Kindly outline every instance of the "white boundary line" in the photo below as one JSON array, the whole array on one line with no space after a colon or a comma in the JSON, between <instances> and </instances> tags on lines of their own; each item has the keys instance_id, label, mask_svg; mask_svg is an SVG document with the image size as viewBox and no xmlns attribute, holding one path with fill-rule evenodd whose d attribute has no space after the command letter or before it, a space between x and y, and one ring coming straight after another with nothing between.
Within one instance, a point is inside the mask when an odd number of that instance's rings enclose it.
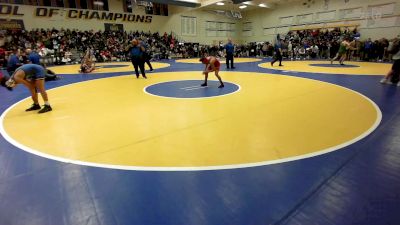
<instances>
[{"instance_id":1,"label":"white boundary line","mask_svg":"<svg viewBox=\"0 0 400 225\"><path fill-rule=\"evenodd\" d=\"M262 66L263 64L267 64L269 62L264 62L257 65L260 68L273 70L278 71L293 73L308 73L320 75L336 75L355 76L382 76L382 74L360 74L342 73L337 73L311 72L298 71L294 70L290 70L278 69L278 67L270 67L272 68ZM297 61L286 61L289 62L300 62L301 60ZM342 67L345 68L359 68L357 67ZM355 62L358 63L366 63L368 62ZM336 67L325 67L328 68L338 68ZM374 62L370 62L368 63L373 63ZM353 64L353 61L349 61L352 62ZM302 61L305 62L305 60ZM329 62L328 60L327 62ZM377 64L379 64L378 62ZM309 63L308 65L310 65ZM352 63L351 65L353 65ZM361 67L360 65L359 67Z\"/></svg>"},{"instance_id":2,"label":"white boundary line","mask_svg":"<svg viewBox=\"0 0 400 225\"><path fill-rule=\"evenodd\" d=\"M234 164L231 165L215 166L181 167L155 167L133 166L113 165L107 164L93 163L76 160L72 160L59 157L44 153L19 143L8 135L5 130L3 125L5 116L10 110L18 104L28 98L26 98L19 101L4 111L0 117L0 134L10 143L24 151L46 158L66 163L95 167L104 168L124 170L149 171L199 171L214 170L235 169L269 165L293 161L317 156L338 150L350 145L364 138L373 132L379 125L382 119L382 113L378 106L370 99L364 95L351 89L338 85L317 80L313 80L317 82L326 83L348 90L355 93L368 100L376 110L377 114L376 120L370 128L356 138L341 144L325 149L319 151L298 156L290 157L282 159L258 162L254 163ZM297 77L295 78L312 80L308 78ZM287 76L285 75L275 75L278 76ZM100 78L104 80L108 78ZM258 73L264 75L266 74Z\"/></svg>"},{"instance_id":3,"label":"white boundary line","mask_svg":"<svg viewBox=\"0 0 400 225\"><path fill-rule=\"evenodd\" d=\"M112 71L106 72L108 71L103 71L91 73L80 73L62 74L59 75L97 75L101 74L102 75L106 75L107 73L112 74L118 73L122 73L131 72L134 76L135 71L129 70L127 71ZM129 66L133 66L131 62L112 62L110 63L98 63L99 65L97 66L103 66L116 64L114 65L127 65L123 67ZM162 67L154 69L155 70L167 68L172 66L171 65L170 63L162 62L154 62L157 63L162 64L166 64L165 66L163 65ZM58 67L71 66L78 65L80 64L70 64L68 65L63 65L47 67L49 69L55 69ZM105 68L101 67L98 69L114 69L123 68L121 67L115 67Z\"/></svg>"},{"instance_id":4,"label":"white boundary line","mask_svg":"<svg viewBox=\"0 0 400 225\"><path fill-rule=\"evenodd\" d=\"M319 67L328 68L356 68L361 67L361 66L353 64L346 64L342 65L340 64L336 64L332 63L334 64L329 63L329 61L326 62L328 63L312 63L307 65L310 66L318 67L319 64ZM321 66L322 65L324 66ZM326 66L327 65L329 66ZM333 66L330 66L331 65Z\"/></svg>"}]
</instances>

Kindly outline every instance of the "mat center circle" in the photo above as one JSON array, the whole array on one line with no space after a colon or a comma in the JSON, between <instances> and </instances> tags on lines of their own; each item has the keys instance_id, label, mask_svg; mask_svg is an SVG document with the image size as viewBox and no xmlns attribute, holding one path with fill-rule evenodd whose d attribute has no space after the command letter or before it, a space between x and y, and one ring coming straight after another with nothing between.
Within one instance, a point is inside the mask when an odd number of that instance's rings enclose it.
<instances>
[{"instance_id":1,"label":"mat center circle","mask_svg":"<svg viewBox=\"0 0 400 225\"><path fill-rule=\"evenodd\" d=\"M236 84L229 82L224 82L224 87L220 88L220 81L209 80L206 87L201 85L205 82L202 80L180 80L178 81L171 81L154 84L146 87L144 91L149 94L163 97L176 98L205 98L221 96L231 94L240 90L240 86Z\"/></svg>"}]
</instances>

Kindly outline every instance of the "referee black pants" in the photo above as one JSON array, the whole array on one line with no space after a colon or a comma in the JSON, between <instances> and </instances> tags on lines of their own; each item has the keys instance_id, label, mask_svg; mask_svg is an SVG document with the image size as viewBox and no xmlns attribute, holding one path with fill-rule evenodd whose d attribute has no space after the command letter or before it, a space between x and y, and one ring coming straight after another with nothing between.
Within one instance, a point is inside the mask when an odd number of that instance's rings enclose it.
<instances>
[{"instance_id":1,"label":"referee black pants","mask_svg":"<svg viewBox=\"0 0 400 225\"><path fill-rule=\"evenodd\" d=\"M226 65L228 69L231 68L233 69L234 67L234 57L232 53L227 53L226 58Z\"/></svg>"}]
</instances>

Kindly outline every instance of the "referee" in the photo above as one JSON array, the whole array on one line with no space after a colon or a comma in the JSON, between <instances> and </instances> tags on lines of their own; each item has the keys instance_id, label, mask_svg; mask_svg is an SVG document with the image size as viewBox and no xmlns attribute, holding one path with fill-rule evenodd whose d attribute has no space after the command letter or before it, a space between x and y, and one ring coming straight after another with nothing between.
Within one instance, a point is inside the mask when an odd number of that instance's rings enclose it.
<instances>
[{"instance_id":1,"label":"referee","mask_svg":"<svg viewBox=\"0 0 400 225\"><path fill-rule=\"evenodd\" d=\"M278 33L275 45L275 58L272 62L271 60L271 65L272 67L274 63L279 60L279 66L283 66L282 63L282 45L280 37L280 36Z\"/></svg>"},{"instance_id":2,"label":"referee","mask_svg":"<svg viewBox=\"0 0 400 225\"><path fill-rule=\"evenodd\" d=\"M234 46L231 39L228 39L228 43L225 45L226 57L226 65L227 69L232 68L230 69L235 69L234 64Z\"/></svg>"}]
</instances>

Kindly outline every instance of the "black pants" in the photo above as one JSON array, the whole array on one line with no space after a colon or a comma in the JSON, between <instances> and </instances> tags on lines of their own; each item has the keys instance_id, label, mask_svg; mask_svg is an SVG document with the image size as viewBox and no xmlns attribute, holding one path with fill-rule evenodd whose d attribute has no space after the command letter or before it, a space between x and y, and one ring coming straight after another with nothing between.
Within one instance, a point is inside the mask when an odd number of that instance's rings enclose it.
<instances>
[{"instance_id":1,"label":"black pants","mask_svg":"<svg viewBox=\"0 0 400 225\"><path fill-rule=\"evenodd\" d=\"M365 61L369 61L371 57L371 53L370 49L365 49L365 53L364 58Z\"/></svg>"},{"instance_id":2,"label":"black pants","mask_svg":"<svg viewBox=\"0 0 400 225\"><path fill-rule=\"evenodd\" d=\"M152 66L150 62L151 57L152 58L150 54L146 52L145 54L144 52L144 61L149 67L151 71L153 70Z\"/></svg>"},{"instance_id":3,"label":"black pants","mask_svg":"<svg viewBox=\"0 0 400 225\"><path fill-rule=\"evenodd\" d=\"M279 60L279 65L282 65L282 56L280 52L281 51L276 51L275 58L271 63L272 64L273 64L277 61Z\"/></svg>"},{"instance_id":4,"label":"black pants","mask_svg":"<svg viewBox=\"0 0 400 225\"><path fill-rule=\"evenodd\" d=\"M394 62L392 66L393 74L391 78L391 82L394 83L398 83L400 79L400 59L396 60L394 60Z\"/></svg>"},{"instance_id":5,"label":"black pants","mask_svg":"<svg viewBox=\"0 0 400 225\"><path fill-rule=\"evenodd\" d=\"M149 67L151 71L153 70L152 66L150 62L150 59L146 59L145 62Z\"/></svg>"},{"instance_id":6,"label":"black pants","mask_svg":"<svg viewBox=\"0 0 400 225\"><path fill-rule=\"evenodd\" d=\"M138 69L140 68L141 73L143 77L146 77L145 72L144 64L144 60L139 58L132 58L131 60L133 65L135 69L136 76L139 77L139 71Z\"/></svg>"},{"instance_id":7,"label":"black pants","mask_svg":"<svg viewBox=\"0 0 400 225\"><path fill-rule=\"evenodd\" d=\"M232 53L227 53L226 58L226 64L227 68L232 68L233 70L234 66L234 57Z\"/></svg>"}]
</instances>

